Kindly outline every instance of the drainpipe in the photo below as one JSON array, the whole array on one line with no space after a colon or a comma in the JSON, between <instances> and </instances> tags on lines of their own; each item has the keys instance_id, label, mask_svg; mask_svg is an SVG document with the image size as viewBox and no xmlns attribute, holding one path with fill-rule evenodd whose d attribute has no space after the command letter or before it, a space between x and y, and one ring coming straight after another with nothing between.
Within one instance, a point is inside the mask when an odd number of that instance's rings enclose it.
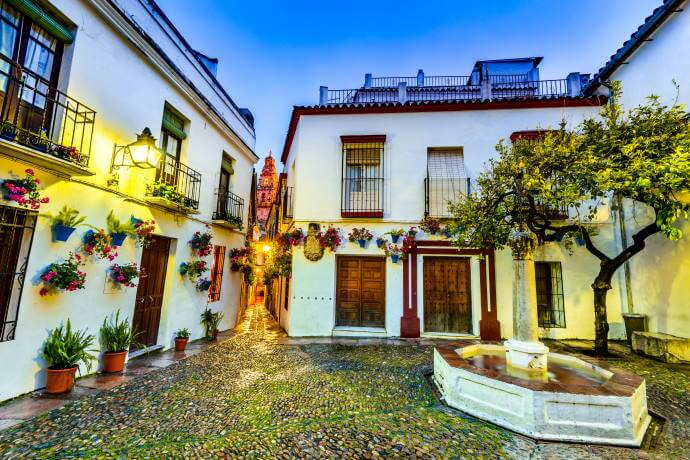
<instances>
[{"instance_id":1,"label":"drainpipe","mask_svg":"<svg viewBox=\"0 0 690 460\"><path fill-rule=\"evenodd\" d=\"M625 214L623 197L618 194L613 194L613 200L616 205L616 210L618 221L619 236L621 241L621 251L627 244L627 230L625 224ZM625 261L623 266L624 272L624 279L626 294L626 301L627 313L634 313L634 307L631 282L631 274L629 261ZM602 81L601 84L609 90L609 104L615 103L615 101L611 94L611 84L607 81Z\"/></svg>"}]
</instances>

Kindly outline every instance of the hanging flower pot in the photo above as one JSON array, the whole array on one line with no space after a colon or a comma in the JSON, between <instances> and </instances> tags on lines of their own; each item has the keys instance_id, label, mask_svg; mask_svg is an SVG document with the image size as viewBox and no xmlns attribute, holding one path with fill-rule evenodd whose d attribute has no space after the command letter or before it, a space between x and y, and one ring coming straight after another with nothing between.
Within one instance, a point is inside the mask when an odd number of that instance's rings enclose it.
<instances>
[{"instance_id":1,"label":"hanging flower pot","mask_svg":"<svg viewBox=\"0 0 690 460\"><path fill-rule=\"evenodd\" d=\"M351 242L357 242L361 248L366 248L368 242L373 238L373 234L365 228L354 228L348 235L348 240Z\"/></svg>"},{"instance_id":2,"label":"hanging flower pot","mask_svg":"<svg viewBox=\"0 0 690 460\"><path fill-rule=\"evenodd\" d=\"M112 245L115 246L122 246L128 234L124 233L112 233L110 234L112 241Z\"/></svg>"},{"instance_id":3,"label":"hanging flower pot","mask_svg":"<svg viewBox=\"0 0 690 460\"><path fill-rule=\"evenodd\" d=\"M63 225L59 224L52 225L52 237L54 242L57 241L63 242L67 241L76 228Z\"/></svg>"},{"instance_id":4,"label":"hanging flower pot","mask_svg":"<svg viewBox=\"0 0 690 460\"><path fill-rule=\"evenodd\" d=\"M400 239L401 235L393 235L392 233L391 238L391 240L393 244L398 244L398 243Z\"/></svg>"},{"instance_id":5,"label":"hanging flower pot","mask_svg":"<svg viewBox=\"0 0 690 460\"><path fill-rule=\"evenodd\" d=\"M47 369L47 376L45 392L49 394L60 394L68 392L73 388L75 380L75 374L77 370L77 366L66 369Z\"/></svg>"},{"instance_id":6,"label":"hanging flower pot","mask_svg":"<svg viewBox=\"0 0 690 460\"><path fill-rule=\"evenodd\" d=\"M396 254L392 254L391 257L391 262L397 264L399 259L400 255Z\"/></svg>"},{"instance_id":7,"label":"hanging flower pot","mask_svg":"<svg viewBox=\"0 0 690 460\"><path fill-rule=\"evenodd\" d=\"M561 243L564 237L564 234L558 234L555 239L555 241L560 243L560 241Z\"/></svg>"},{"instance_id":8,"label":"hanging flower pot","mask_svg":"<svg viewBox=\"0 0 690 460\"><path fill-rule=\"evenodd\" d=\"M576 244L579 246L585 246L586 242L583 236L580 235L576 237Z\"/></svg>"},{"instance_id":9,"label":"hanging flower pot","mask_svg":"<svg viewBox=\"0 0 690 460\"><path fill-rule=\"evenodd\" d=\"M366 248L367 242L367 240L365 239L357 239L358 243L361 248Z\"/></svg>"}]
</instances>

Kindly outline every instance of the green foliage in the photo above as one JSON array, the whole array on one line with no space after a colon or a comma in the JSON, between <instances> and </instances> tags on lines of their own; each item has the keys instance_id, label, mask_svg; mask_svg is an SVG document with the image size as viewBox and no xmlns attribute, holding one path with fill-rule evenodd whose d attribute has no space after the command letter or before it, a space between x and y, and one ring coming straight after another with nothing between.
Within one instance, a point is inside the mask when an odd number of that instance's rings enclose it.
<instances>
[{"instance_id":1,"label":"green foliage","mask_svg":"<svg viewBox=\"0 0 690 460\"><path fill-rule=\"evenodd\" d=\"M97 358L89 352L93 350L88 350L93 344L95 337L87 334L86 330L73 331L69 318L65 326L60 326L51 331L44 345L43 352L43 357L48 363L51 369L59 370L72 368L83 362L87 369L91 370L91 361Z\"/></svg>"},{"instance_id":2,"label":"green foliage","mask_svg":"<svg viewBox=\"0 0 690 460\"><path fill-rule=\"evenodd\" d=\"M114 216L114 212L111 210L107 217L107 227L110 234L116 233L133 234L135 230L133 222L129 219L123 223L123 222L118 219Z\"/></svg>"},{"instance_id":3,"label":"green foliage","mask_svg":"<svg viewBox=\"0 0 690 460\"><path fill-rule=\"evenodd\" d=\"M118 310L114 318L109 321L106 317L100 330L101 343L102 347L105 352L122 352L128 350L131 345L138 345L134 338L139 334L134 334L129 323L128 318L124 318L121 322L119 316L120 311Z\"/></svg>"},{"instance_id":4,"label":"green foliage","mask_svg":"<svg viewBox=\"0 0 690 460\"><path fill-rule=\"evenodd\" d=\"M62 225L66 227L76 227L84 223L86 216L81 216L78 210L67 206L63 206L63 208L59 211L57 215L53 215L48 213L44 214L43 216L49 219L51 223L51 226L58 225Z\"/></svg>"},{"instance_id":5,"label":"green foliage","mask_svg":"<svg viewBox=\"0 0 690 460\"><path fill-rule=\"evenodd\" d=\"M214 312L207 307L201 315L201 324L205 327L206 331L206 338L212 338L214 332L217 330L220 323L224 316L222 312Z\"/></svg>"},{"instance_id":6,"label":"green foliage","mask_svg":"<svg viewBox=\"0 0 690 460\"><path fill-rule=\"evenodd\" d=\"M183 329L179 329L176 333L176 338L189 338L191 334L189 330L186 328L181 328Z\"/></svg>"},{"instance_id":7,"label":"green foliage","mask_svg":"<svg viewBox=\"0 0 690 460\"><path fill-rule=\"evenodd\" d=\"M185 197L177 191L176 186L167 184L163 182L155 182L147 186L148 193L152 196L164 198L169 201L177 204L183 206L185 202Z\"/></svg>"}]
</instances>

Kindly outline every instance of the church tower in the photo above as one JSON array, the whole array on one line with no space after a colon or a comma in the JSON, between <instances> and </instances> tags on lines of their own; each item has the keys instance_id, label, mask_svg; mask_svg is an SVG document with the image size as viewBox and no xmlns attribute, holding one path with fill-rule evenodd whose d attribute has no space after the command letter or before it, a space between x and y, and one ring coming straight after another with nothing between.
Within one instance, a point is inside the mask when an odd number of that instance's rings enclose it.
<instances>
[{"instance_id":1,"label":"church tower","mask_svg":"<svg viewBox=\"0 0 690 460\"><path fill-rule=\"evenodd\" d=\"M276 200L278 191L278 177L274 159L270 150L269 156L265 158L263 167L259 179L257 187L257 219L261 226L264 226L268 217L272 203Z\"/></svg>"}]
</instances>

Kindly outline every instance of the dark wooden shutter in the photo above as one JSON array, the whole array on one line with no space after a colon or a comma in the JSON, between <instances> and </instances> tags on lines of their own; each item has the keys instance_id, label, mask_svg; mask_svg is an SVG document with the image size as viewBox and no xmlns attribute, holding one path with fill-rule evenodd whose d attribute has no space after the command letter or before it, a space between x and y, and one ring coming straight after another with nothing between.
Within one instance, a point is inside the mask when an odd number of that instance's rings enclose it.
<instances>
[{"instance_id":1,"label":"dark wooden shutter","mask_svg":"<svg viewBox=\"0 0 690 460\"><path fill-rule=\"evenodd\" d=\"M225 246L214 246L214 258L211 275L211 284L208 297L209 302L215 302L220 300L222 280L225 256Z\"/></svg>"}]
</instances>

